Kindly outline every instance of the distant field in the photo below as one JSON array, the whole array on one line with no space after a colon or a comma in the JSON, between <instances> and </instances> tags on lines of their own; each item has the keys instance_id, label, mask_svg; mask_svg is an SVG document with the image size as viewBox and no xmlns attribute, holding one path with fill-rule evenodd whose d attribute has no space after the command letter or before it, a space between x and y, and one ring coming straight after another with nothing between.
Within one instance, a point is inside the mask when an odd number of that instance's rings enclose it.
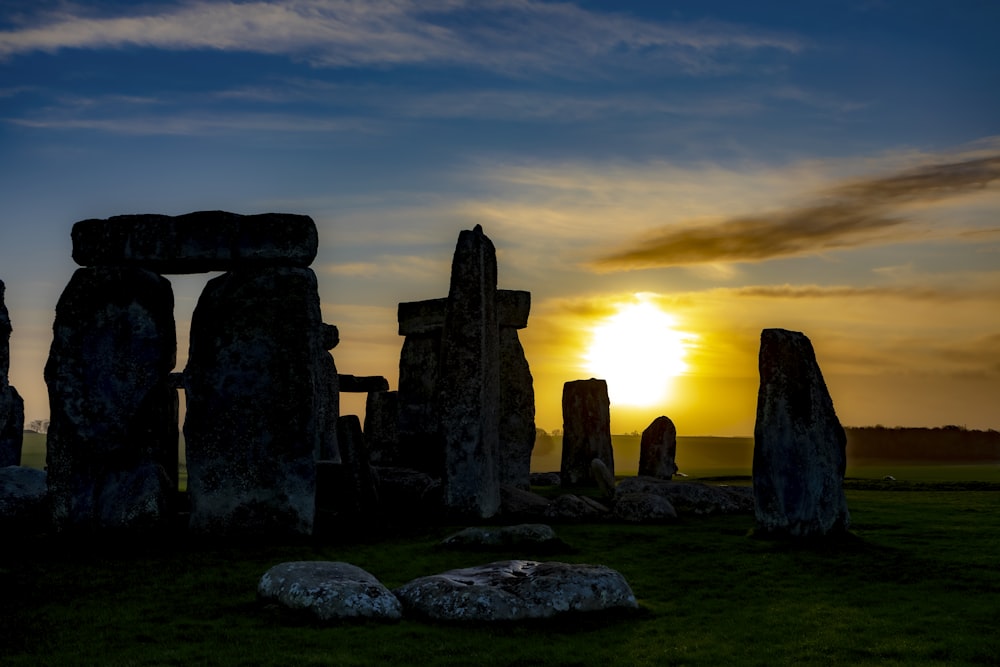
<instances>
[{"instance_id":1,"label":"distant field","mask_svg":"<svg viewBox=\"0 0 1000 667\"><path fill-rule=\"evenodd\" d=\"M693 478L749 476L752 470L753 439L748 437L679 436L676 457L679 471ZM859 466L848 460L847 477L874 479L891 476L900 481L927 482L981 481L1000 482L1000 462L993 464L953 464L927 463L919 464L903 461L865 461ZM617 435L612 437L615 459L615 473L620 476L636 475L638 471L640 436ZM531 466L533 472L559 471L561 461L561 436L549 436L537 443ZM22 465L41 469L45 468L45 435L25 432Z\"/></svg>"}]
</instances>

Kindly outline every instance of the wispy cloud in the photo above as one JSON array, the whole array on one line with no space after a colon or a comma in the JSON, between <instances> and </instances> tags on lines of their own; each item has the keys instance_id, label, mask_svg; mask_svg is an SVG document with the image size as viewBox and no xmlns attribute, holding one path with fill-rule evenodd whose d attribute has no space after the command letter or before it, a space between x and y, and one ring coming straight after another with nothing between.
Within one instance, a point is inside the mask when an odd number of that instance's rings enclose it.
<instances>
[{"instance_id":1,"label":"wispy cloud","mask_svg":"<svg viewBox=\"0 0 1000 667\"><path fill-rule=\"evenodd\" d=\"M67 48L102 49L134 46L176 50L215 50L281 54L302 58L323 67L387 66L438 63L477 67L505 73L544 72L566 74L586 71L599 62L625 65L641 61L652 67L668 66L678 73L703 74L741 67L748 53L794 53L805 47L801 40L793 36L721 23L676 24L642 21L625 14L592 11L570 3L511 0L487 3L458 0L375 2L351 2L347 0L288 0L235 3L201 0L150 10L148 4L127 15L103 16L74 5L39 17L30 25L0 33L0 58L35 51L54 51Z\"/></svg>"},{"instance_id":2,"label":"wispy cloud","mask_svg":"<svg viewBox=\"0 0 1000 667\"><path fill-rule=\"evenodd\" d=\"M668 225L647 233L621 249L605 254L590 264L600 272L719 262L757 262L780 257L817 253L829 250L918 238L934 233L909 224L906 207L923 205L980 192L1000 180L1000 153L957 161L929 164L885 176L856 180L822 191L811 201L803 205L761 214Z\"/></svg>"}]
</instances>

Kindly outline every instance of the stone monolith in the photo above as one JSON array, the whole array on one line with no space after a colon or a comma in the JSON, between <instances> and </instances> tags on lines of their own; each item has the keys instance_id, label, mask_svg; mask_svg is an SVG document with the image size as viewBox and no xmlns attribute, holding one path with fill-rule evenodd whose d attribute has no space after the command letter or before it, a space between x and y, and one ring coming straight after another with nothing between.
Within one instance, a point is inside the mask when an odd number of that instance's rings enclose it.
<instances>
[{"instance_id":1,"label":"stone monolith","mask_svg":"<svg viewBox=\"0 0 1000 667\"><path fill-rule=\"evenodd\" d=\"M324 448L322 439L329 429L319 419L334 417L329 407L332 374L326 349L332 333L322 324L316 277L310 268L272 268L228 272L208 282L192 317L189 360L184 373L187 396L187 415L184 427L191 499L190 528L206 534L311 534L315 512L316 460Z\"/></svg>"},{"instance_id":2,"label":"stone monolith","mask_svg":"<svg viewBox=\"0 0 1000 667\"><path fill-rule=\"evenodd\" d=\"M753 484L757 529L760 533L800 537L823 536L844 531L848 528L850 519L842 484L846 465L846 436L837 416L809 339L801 333L779 329L766 329L762 331L759 358L760 385L757 404L753 466Z\"/></svg>"},{"instance_id":3,"label":"stone monolith","mask_svg":"<svg viewBox=\"0 0 1000 667\"><path fill-rule=\"evenodd\" d=\"M640 442L639 475L665 479L670 479L678 471L675 463L676 449L676 428L672 421L666 416L659 416L643 431Z\"/></svg>"},{"instance_id":4,"label":"stone monolith","mask_svg":"<svg viewBox=\"0 0 1000 667\"><path fill-rule=\"evenodd\" d=\"M10 385L8 380L10 358L9 351L9 343L12 327L5 301L5 284L0 280L0 467L20 465L23 442L24 410L23 400L14 387Z\"/></svg>"},{"instance_id":5,"label":"stone monolith","mask_svg":"<svg viewBox=\"0 0 1000 667\"><path fill-rule=\"evenodd\" d=\"M498 467L500 380L499 343L496 296L497 269L495 248L478 224L474 229L461 231L453 259L447 309L441 337L440 370L437 385L437 405L444 448L443 498L446 508L451 512L476 518L487 518L496 514L500 506L499 471Z\"/></svg>"},{"instance_id":6,"label":"stone monolith","mask_svg":"<svg viewBox=\"0 0 1000 667\"><path fill-rule=\"evenodd\" d=\"M50 400L50 421L47 438L47 467L53 523L57 529L142 528L165 521L177 486L177 393L168 383L176 356L172 290L168 281L155 273L135 268L87 268L76 270L57 303L51 348L44 374Z\"/></svg>"},{"instance_id":7,"label":"stone monolith","mask_svg":"<svg viewBox=\"0 0 1000 667\"><path fill-rule=\"evenodd\" d=\"M564 429L560 472L563 485L595 485L590 469L593 459L598 458L605 464L613 476L614 472L613 450L610 429L610 404L606 380L592 379L572 381L564 384L562 403Z\"/></svg>"}]
</instances>

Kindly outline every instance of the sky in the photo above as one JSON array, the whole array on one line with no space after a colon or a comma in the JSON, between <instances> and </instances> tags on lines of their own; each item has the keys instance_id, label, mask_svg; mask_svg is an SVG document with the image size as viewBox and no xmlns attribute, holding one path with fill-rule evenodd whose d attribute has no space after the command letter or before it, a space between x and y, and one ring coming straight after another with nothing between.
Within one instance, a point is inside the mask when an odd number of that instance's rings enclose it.
<instances>
[{"instance_id":1,"label":"sky","mask_svg":"<svg viewBox=\"0 0 1000 667\"><path fill-rule=\"evenodd\" d=\"M70 234L74 221L136 213L180 214L200 210L310 214L320 231L316 262L324 320L339 327L342 341L333 353L340 372L398 379L397 303L447 296L451 257L460 231L481 224L498 249L499 288L531 291L533 309L521 337L534 379L538 427L562 429L561 394L566 381L600 376L610 384L612 432L642 431L658 414L671 417L680 435L751 435L755 416L760 331L771 326L804 332L812 343L841 421L845 425L1000 427L1000 39L1000 4L989 0L575 2L440 0L296 0L152 2L5 0L0 6L0 268L12 324L10 381L25 398L26 420L48 418L43 372L57 299L74 271ZM190 312L209 275L173 276L181 369L185 361ZM361 413L362 397L345 394L341 411Z\"/></svg>"}]
</instances>

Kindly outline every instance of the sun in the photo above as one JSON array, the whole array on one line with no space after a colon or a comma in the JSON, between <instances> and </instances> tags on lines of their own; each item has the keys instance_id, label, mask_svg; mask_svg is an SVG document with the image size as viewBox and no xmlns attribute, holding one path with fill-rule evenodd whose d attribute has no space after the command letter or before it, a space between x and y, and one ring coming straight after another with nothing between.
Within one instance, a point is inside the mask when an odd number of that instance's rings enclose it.
<instances>
[{"instance_id":1,"label":"sun","mask_svg":"<svg viewBox=\"0 0 1000 667\"><path fill-rule=\"evenodd\" d=\"M598 323L592 330L592 338L585 357L587 371L607 382L610 400L615 403L639 407L652 405L665 400L674 377L684 373L689 368L686 362L687 344L692 335L675 330L676 322L673 317L648 301L642 300L621 306L616 313Z\"/></svg>"}]
</instances>

